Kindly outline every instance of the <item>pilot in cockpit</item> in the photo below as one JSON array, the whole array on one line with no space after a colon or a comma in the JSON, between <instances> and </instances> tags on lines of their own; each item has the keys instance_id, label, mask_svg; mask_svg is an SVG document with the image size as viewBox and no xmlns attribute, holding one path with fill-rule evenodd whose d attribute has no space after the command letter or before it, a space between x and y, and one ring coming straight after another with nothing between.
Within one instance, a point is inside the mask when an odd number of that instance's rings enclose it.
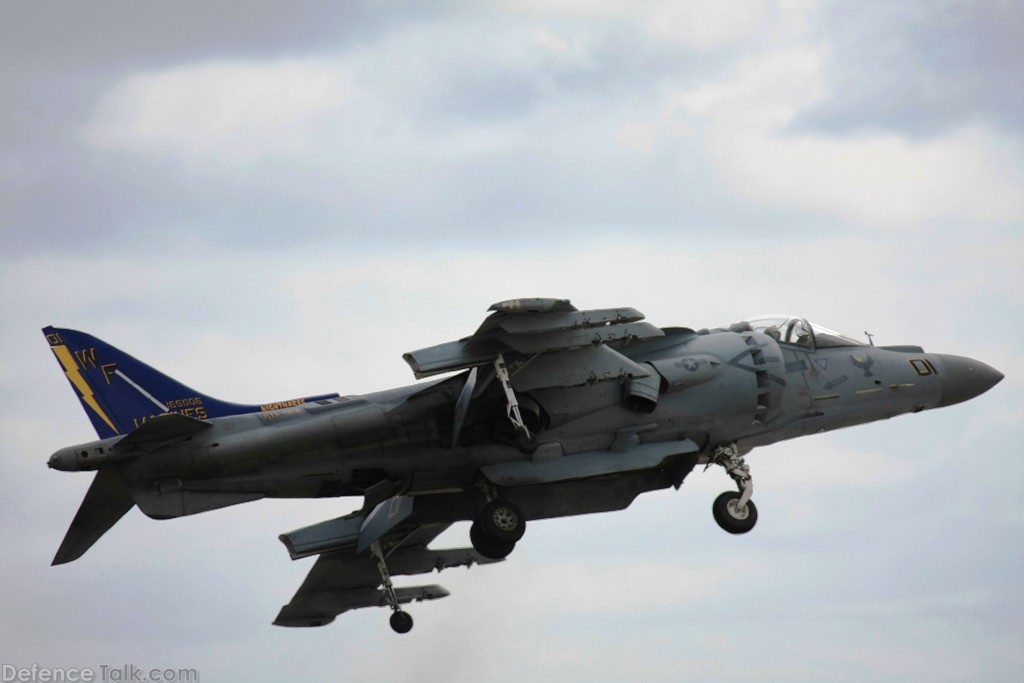
<instances>
[{"instance_id":1,"label":"pilot in cockpit","mask_svg":"<svg viewBox=\"0 0 1024 683\"><path fill-rule=\"evenodd\" d=\"M794 343L800 346L807 347L811 346L811 336L806 324L803 320L797 319L791 325L789 337Z\"/></svg>"}]
</instances>

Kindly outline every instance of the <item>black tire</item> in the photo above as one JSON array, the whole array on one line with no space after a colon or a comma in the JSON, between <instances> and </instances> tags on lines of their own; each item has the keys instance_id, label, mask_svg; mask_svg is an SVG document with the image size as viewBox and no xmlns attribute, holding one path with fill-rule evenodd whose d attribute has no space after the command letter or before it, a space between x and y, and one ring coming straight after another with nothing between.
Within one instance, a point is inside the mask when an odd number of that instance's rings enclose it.
<instances>
[{"instance_id":1,"label":"black tire","mask_svg":"<svg viewBox=\"0 0 1024 683\"><path fill-rule=\"evenodd\" d=\"M481 534L488 540L503 543L517 543L523 536L526 529L526 520L521 510L509 501L502 499L497 499L486 504L482 510L475 523L479 528Z\"/></svg>"},{"instance_id":2,"label":"black tire","mask_svg":"<svg viewBox=\"0 0 1024 683\"><path fill-rule=\"evenodd\" d=\"M403 634L409 632L413 626L413 619L409 613L399 610L394 612L393 612L390 618L390 626L396 633Z\"/></svg>"},{"instance_id":3,"label":"black tire","mask_svg":"<svg viewBox=\"0 0 1024 683\"><path fill-rule=\"evenodd\" d=\"M517 431L515 439L517 448L522 452L526 454L532 454L539 447L539 440L537 434L531 431L528 436L522 432Z\"/></svg>"},{"instance_id":4,"label":"black tire","mask_svg":"<svg viewBox=\"0 0 1024 683\"><path fill-rule=\"evenodd\" d=\"M734 491L729 491L723 493L716 498L712 509L715 520L722 529L732 534L743 534L748 532L755 526L758 515L756 507L752 501L748 501L744 510L737 510L736 504L741 497L741 493Z\"/></svg>"},{"instance_id":5,"label":"black tire","mask_svg":"<svg viewBox=\"0 0 1024 683\"><path fill-rule=\"evenodd\" d=\"M489 559L498 560L503 559L509 555L515 547L515 542L496 541L485 536L478 524L474 523L471 527L470 532L470 538L475 551L482 556Z\"/></svg>"}]
</instances>

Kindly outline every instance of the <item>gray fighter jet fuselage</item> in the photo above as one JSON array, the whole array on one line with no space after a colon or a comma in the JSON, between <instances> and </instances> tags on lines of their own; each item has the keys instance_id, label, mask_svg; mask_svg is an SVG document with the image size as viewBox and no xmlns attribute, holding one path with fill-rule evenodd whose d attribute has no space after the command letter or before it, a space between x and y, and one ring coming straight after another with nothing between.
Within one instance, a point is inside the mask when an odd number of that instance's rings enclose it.
<instances>
[{"instance_id":1,"label":"gray fighter jet fuselage","mask_svg":"<svg viewBox=\"0 0 1024 683\"><path fill-rule=\"evenodd\" d=\"M258 406L228 405L189 389L102 342L79 332L46 328L47 338L99 433L115 435L56 451L48 465L64 471L95 470L99 473L53 563L75 560L135 504L149 517L167 519L267 497L362 496L363 506L353 513L280 536L293 558L320 555L310 577L274 623L293 626L325 624L345 610L368 606L390 606L394 629L404 633L413 623L401 604L448 595L440 586L395 588L390 576L504 559L524 533L526 521L623 509L640 493L680 485L697 464L722 465L738 486L713 502L714 519L729 533L746 533L758 519L750 473L744 457L752 448L800 436L959 403L985 392L1003 377L997 370L971 358L924 352L919 346L871 346L790 316L767 316L716 329L656 328L633 309L578 310L563 299L501 301L474 336L405 354L418 378L448 373L448 378L360 396L323 396ZM433 550L426 544L454 521L472 521L473 549Z\"/></svg>"}]
</instances>

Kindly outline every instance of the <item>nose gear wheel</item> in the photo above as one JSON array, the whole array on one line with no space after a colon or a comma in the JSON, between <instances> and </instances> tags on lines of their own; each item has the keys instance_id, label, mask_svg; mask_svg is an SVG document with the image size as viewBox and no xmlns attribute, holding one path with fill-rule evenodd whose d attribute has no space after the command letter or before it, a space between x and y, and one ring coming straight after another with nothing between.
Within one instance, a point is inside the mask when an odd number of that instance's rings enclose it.
<instances>
[{"instance_id":1,"label":"nose gear wheel","mask_svg":"<svg viewBox=\"0 0 1024 683\"><path fill-rule=\"evenodd\" d=\"M712 509L715 520L723 530L733 534L745 534L753 528L757 520L757 509L752 501L748 501L744 506L740 507L738 503L741 496L738 492L727 491L719 495L715 501Z\"/></svg>"},{"instance_id":2,"label":"nose gear wheel","mask_svg":"<svg viewBox=\"0 0 1024 683\"><path fill-rule=\"evenodd\" d=\"M707 466L716 465L722 466L736 483L739 492L723 492L715 501L712 509L715 520L723 530L733 534L743 534L751 530L757 522L757 508L751 500L753 489L752 478L749 467L741 456L735 442L716 447Z\"/></svg>"}]
</instances>

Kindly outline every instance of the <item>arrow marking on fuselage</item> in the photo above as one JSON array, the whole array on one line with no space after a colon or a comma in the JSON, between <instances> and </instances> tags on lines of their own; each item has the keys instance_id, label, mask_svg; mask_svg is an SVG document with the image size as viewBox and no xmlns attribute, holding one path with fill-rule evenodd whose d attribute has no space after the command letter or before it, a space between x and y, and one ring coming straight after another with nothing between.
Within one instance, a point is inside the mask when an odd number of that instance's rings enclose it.
<instances>
[{"instance_id":1,"label":"arrow marking on fuselage","mask_svg":"<svg viewBox=\"0 0 1024 683\"><path fill-rule=\"evenodd\" d=\"M745 357L750 358L750 351L745 351L726 362L726 364L755 374L764 370L754 366L741 364L740 360ZM767 373L769 380L782 386L786 386L786 381L782 378L770 373Z\"/></svg>"}]
</instances>

